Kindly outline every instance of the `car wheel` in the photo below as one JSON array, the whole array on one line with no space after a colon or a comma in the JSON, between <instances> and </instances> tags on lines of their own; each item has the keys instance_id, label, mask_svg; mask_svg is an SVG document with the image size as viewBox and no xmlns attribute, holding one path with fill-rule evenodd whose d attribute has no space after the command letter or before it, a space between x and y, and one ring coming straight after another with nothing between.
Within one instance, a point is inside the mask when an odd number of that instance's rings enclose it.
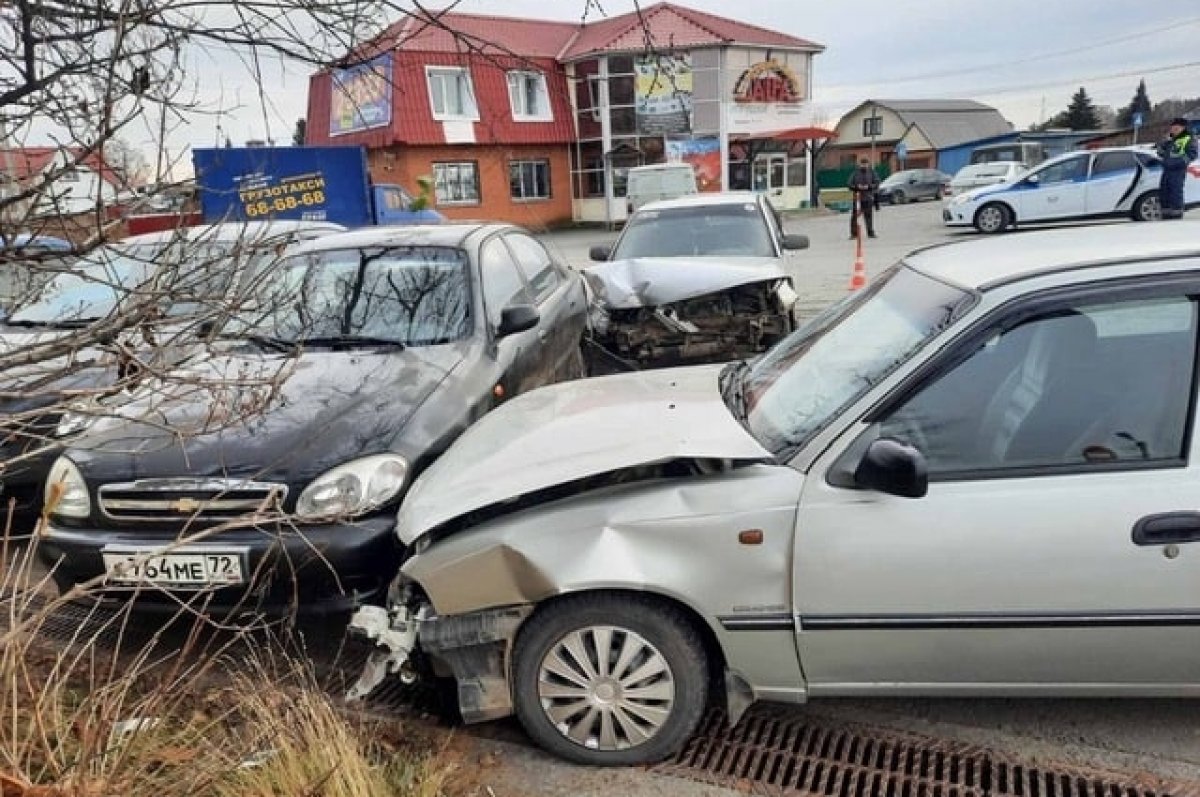
<instances>
[{"instance_id":1,"label":"car wheel","mask_svg":"<svg viewBox=\"0 0 1200 797\"><path fill-rule=\"evenodd\" d=\"M899 205L904 203L908 200L904 192L900 190L895 190L891 193L890 198L891 204Z\"/></svg>"},{"instance_id":2,"label":"car wheel","mask_svg":"<svg viewBox=\"0 0 1200 797\"><path fill-rule=\"evenodd\" d=\"M632 765L658 761L677 751L696 730L708 698L708 665L701 639L689 619L681 611L640 598L609 595L585 595L558 600L531 616L519 635L514 652L513 690L517 716L532 739L549 752L574 762L590 765Z\"/></svg>"},{"instance_id":3,"label":"car wheel","mask_svg":"<svg viewBox=\"0 0 1200 797\"><path fill-rule=\"evenodd\" d=\"M974 225L978 231L987 234L992 234L1002 232L1012 223L1011 212L1006 205L994 202L985 205L975 214Z\"/></svg>"},{"instance_id":4,"label":"car wheel","mask_svg":"<svg viewBox=\"0 0 1200 797\"><path fill-rule=\"evenodd\" d=\"M1131 214L1134 221L1157 221L1162 219L1161 199L1158 191L1150 191L1139 197L1133 205Z\"/></svg>"}]
</instances>

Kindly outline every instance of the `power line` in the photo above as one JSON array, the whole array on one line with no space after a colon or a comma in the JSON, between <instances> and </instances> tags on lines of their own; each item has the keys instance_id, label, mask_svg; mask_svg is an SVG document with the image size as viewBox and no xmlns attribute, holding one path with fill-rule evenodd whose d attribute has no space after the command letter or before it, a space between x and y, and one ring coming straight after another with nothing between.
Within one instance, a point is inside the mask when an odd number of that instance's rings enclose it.
<instances>
[{"instance_id":1,"label":"power line","mask_svg":"<svg viewBox=\"0 0 1200 797\"><path fill-rule=\"evenodd\" d=\"M1065 50L1048 52L1023 58L972 67L954 69L875 81L871 85L889 85L992 71L1077 54L1155 35L1165 31L1200 23L1200 17L1192 17L1142 31ZM856 84L843 84L824 87L828 89L854 88Z\"/></svg>"}]
</instances>

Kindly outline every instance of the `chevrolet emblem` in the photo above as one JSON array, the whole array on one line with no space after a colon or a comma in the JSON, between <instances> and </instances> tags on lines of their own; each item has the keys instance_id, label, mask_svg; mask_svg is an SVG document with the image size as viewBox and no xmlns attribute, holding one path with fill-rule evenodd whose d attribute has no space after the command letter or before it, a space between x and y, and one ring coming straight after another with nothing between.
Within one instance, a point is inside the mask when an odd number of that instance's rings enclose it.
<instances>
[{"instance_id":1,"label":"chevrolet emblem","mask_svg":"<svg viewBox=\"0 0 1200 797\"><path fill-rule=\"evenodd\" d=\"M202 503L196 499L185 497L168 503L168 507L175 512L181 514L192 514L202 507Z\"/></svg>"}]
</instances>

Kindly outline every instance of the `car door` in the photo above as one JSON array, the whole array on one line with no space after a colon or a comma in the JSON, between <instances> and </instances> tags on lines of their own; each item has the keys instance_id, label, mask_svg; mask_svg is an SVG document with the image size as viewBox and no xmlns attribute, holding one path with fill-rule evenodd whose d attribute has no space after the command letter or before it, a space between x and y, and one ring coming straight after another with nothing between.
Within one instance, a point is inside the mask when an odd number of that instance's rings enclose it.
<instances>
[{"instance_id":1,"label":"car door","mask_svg":"<svg viewBox=\"0 0 1200 797\"><path fill-rule=\"evenodd\" d=\"M1131 199L1141 176L1141 170L1132 151L1099 152L1093 159L1086 194L1086 212L1090 215L1102 214L1115 212L1121 204Z\"/></svg>"},{"instance_id":2,"label":"car door","mask_svg":"<svg viewBox=\"0 0 1200 797\"><path fill-rule=\"evenodd\" d=\"M519 305L535 306L531 292L510 251L498 233L486 240L480 247L480 270L483 300L489 337L493 340L495 361L498 371L494 394L497 399L515 395L539 384L543 347L540 324L526 330L503 336L498 335L503 310L507 307Z\"/></svg>"},{"instance_id":3,"label":"car door","mask_svg":"<svg viewBox=\"0 0 1200 797\"><path fill-rule=\"evenodd\" d=\"M1080 154L1054 163L1035 171L1019 184L1020 190L1013 192L1014 200L1019 203L1018 219L1027 221L1046 220L1079 216L1085 213L1086 182L1091 154Z\"/></svg>"},{"instance_id":4,"label":"car door","mask_svg":"<svg viewBox=\"0 0 1200 797\"><path fill-rule=\"evenodd\" d=\"M581 286L569 279L565 271L556 263L542 244L527 234L519 232L509 232L503 237L529 286L540 315L538 334L542 343L543 375L548 382L577 377L581 374L580 344L586 318Z\"/></svg>"},{"instance_id":5,"label":"car door","mask_svg":"<svg viewBox=\"0 0 1200 797\"><path fill-rule=\"evenodd\" d=\"M1198 284L1167 284L1146 292L1113 295L1085 294L1014 309L946 354L932 370L895 393L816 461L806 481L798 513L794 581L800 655L812 694L920 693L1151 693L1157 688L1200 688L1200 513L1200 475L1193 440ZM921 449L930 472L929 493L918 499L855 489L853 473L869 440L881 437L900 439Z\"/></svg>"}]
</instances>

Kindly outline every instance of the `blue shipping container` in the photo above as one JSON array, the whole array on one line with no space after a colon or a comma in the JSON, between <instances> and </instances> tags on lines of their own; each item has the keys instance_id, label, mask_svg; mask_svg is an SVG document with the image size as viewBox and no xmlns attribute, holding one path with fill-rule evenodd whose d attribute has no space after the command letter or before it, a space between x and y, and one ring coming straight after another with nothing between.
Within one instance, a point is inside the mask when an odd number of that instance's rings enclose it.
<instances>
[{"instance_id":1,"label":"blue shipping container","mask_svg":"<svg viewBox=\"0 0 1200 797\"><path fill-rule=\"evenodd\" d=\"M351 146L202 148L192 151L203 216L206 222L282 219L328 221L354 227L372 224L374 220L365 148Z\"/></svg>"}]
</instances>

